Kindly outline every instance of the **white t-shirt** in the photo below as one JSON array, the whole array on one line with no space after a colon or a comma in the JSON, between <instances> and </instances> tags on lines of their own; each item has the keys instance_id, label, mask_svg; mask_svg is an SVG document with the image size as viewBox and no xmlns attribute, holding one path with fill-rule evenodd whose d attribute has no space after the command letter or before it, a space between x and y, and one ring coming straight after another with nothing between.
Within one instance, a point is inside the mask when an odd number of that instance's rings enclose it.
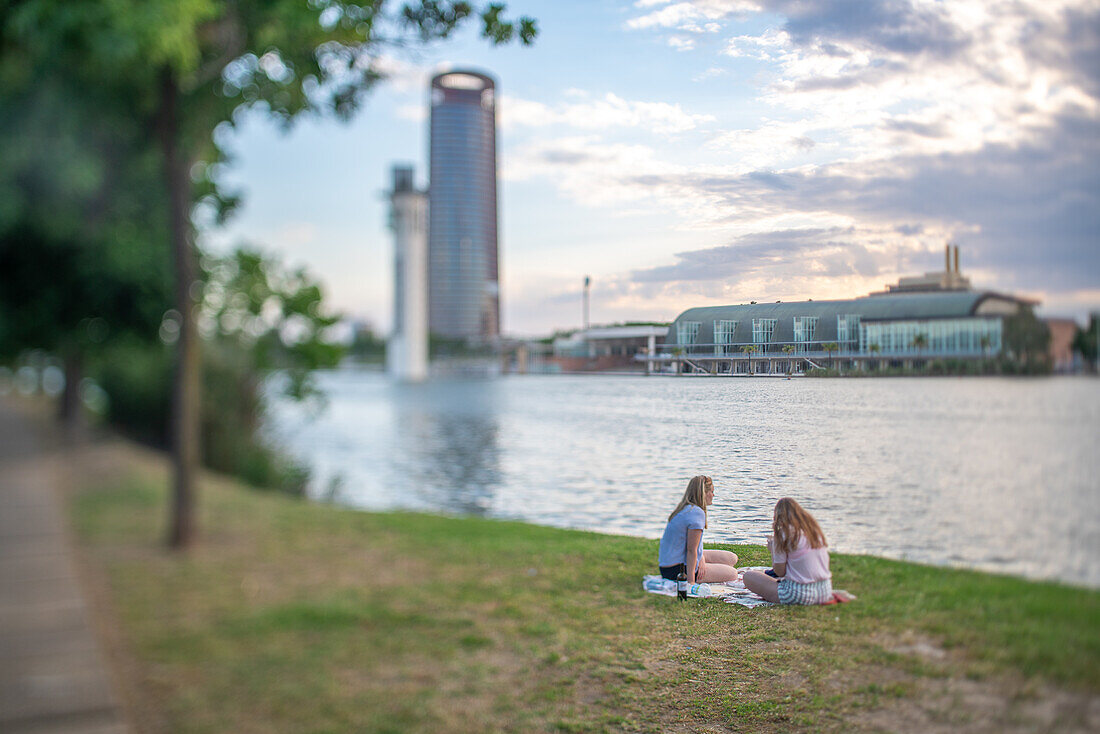
<instances>
[{"instance_id":1,"label":"white t-shirt","mask_svg":"<svg viewBox=\"0 0 1100 734\"><path fill-rule=\"evenodd\" d=\"M801 535L795 550L789 554L784 554L776 548L772 554L773 565L786 562L786 577L795 582L808 584L831 578L829 567L829 553L827 547L811 548L808 540L805 535Z\"/></svg>"}]
</instances>

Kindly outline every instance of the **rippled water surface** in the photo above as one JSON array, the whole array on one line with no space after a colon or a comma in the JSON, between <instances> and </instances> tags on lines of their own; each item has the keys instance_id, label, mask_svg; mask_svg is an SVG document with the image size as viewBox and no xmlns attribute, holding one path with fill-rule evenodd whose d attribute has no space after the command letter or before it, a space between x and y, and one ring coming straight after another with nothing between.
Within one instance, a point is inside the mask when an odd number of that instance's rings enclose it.
<instances>
[{"instance_id":1,"label":"rippled water surface","mask_svg":"<svg viewBox=\"0 0 1100 734\"><path fill-rule=\"evenodd\" d=\"M375 373L337 371L320 376L329 406L316 416L299 406L280 404L274 412L274 433L291 451L313 467L317 493L333 492L336 501L368 509L402 508L491 515L543 524L657 538L692 474L712 474L717 488L706 537L713 540L762 543L775 499L790 494L817 516L834 550L995 570L1100 587L1100 381L1085 378L1015 379L770 379L574 376L524 376L400 386Z\"/></svg>"}]
</instances>

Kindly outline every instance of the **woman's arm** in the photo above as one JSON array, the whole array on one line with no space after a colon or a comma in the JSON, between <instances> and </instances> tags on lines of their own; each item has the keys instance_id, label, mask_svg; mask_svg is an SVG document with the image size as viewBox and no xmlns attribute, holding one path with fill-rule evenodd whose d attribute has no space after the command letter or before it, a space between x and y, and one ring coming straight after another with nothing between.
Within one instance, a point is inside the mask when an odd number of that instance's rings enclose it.
<instances>
[{"instance_id":1,"label":"woman's arm","mask_svg":"<svg viewBox=\"0 0 1100 734\"><path fill-rule=\"evenodd\" d=\"M699 558L698 550L702 540L703 532L701 529L687 529L687 536L685 562L687 569L687 579L688 583L696 583L697 571L701 571L701 568L697 568L697 562Z\"/></svg>"},{"instance_id":2,"label":"woman's arm","mask_svg":"<svg viewBox=\"0 0 1100 734\"><path fill-rule=\"evenodd\" d=\"M766 543L769 553L773 559L772 571L775 573L777 579L785 576L786 568L786 561L778 563L774 562L775 550L774 535L766 535Z\"/></svg>"}]
</instances>

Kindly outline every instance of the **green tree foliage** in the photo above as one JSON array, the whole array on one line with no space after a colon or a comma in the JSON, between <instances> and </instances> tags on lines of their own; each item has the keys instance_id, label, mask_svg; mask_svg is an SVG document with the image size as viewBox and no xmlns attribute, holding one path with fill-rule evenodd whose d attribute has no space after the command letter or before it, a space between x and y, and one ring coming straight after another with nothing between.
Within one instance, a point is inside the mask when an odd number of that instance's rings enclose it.
<instances>
[{"instance_id":1,"label":"green tree foliage","mask_svg":"<svg viewBox=\"0 0 1100 734\"><path fill-rule=\"evenodd\" d=\"M386 344L385 340L376 335L369 326L360 324L356 326L352 335L352 341L348 348L348 352L351 357L362 362L373 363L380 363L384 361L386 349Z\"/></svg>"},{"instance_id":2,"label":"green tree foliage","mask_svg":"<svg viewBox=\"0 0 1100 734\"><path fill-rule=\"evenodd\" d=\"M295 493L303 491L307 474L268 443L261 429L269 398L276 390L295 400L314 396L313 370L335 366L343 355L343 346L332 343L327 334L338 318L324 310L322 289L305 270L285 268L279 261L244 247L227 257L203 257L204 285L199 327L204 338L201 417L201 452L205 466L236 475L257 487L272 487ZM110 397L108 414L111 421L142 441L166 447L172 367L170 349L179 332L178 313L170 310L159 327L164 343L152 347L128 342L108 351L90 368Z\"/></svg>"},{"instance_id":3,"label":"green tree foliage","mask_svg":"<svg viewBox=\"0 0 1100 734\"><path fill-rule=\"evenodd\" d=\"M1036 317L1032 308L1027 306L1022 306L1017 313L1004 319L1002 340L1004 356L1010 364L1020 371L1031 373L1042 373L1049 372L1051 365L1049 349L1051 335L1049 328L1043 321Z\"/></svg>"},{"instance_id":4,"label":"green tree foliage","mask_svg":"<svg viewBox=\"0 0 1100 734\"><path fill-rule=\"evenodd\" d=\"M336 366L346 349L329 339L328 331L340 320L338 315L325 313L321 287L304 268L290 270L273 257L266 257L253 248L242 248L226 258L204 258L206 280L199 325L205 337L235 346L247 359L247 370L261 379L276 369L285 376L285 392L291 397L300 399L314 394L311 377L315 369Z\"/></svg>"},{"instance_id":5,"label":"green tree foliage","mask_svg":"<svg viewBox=\"0 0 1100 734\"><path fill-rule=\"evenodd\" d=\"M47 64L39 69L0 45L0 359L10 359L24 349L44 349L63 357L67 375L62 415L75 428L81 415L78 392L85 364L120 341L155 340L157 323L170 302L170 273L163 200L159 186L159 154L139 122L109 104L110 91L66 76Z\"/></svg>"},{"instance_id":6,"label":"green tree foliage","mask_svg":"<svg viewBox=\"0 0 1100 734\"><path fill-rule=\"evenodd\" d=\"M259 108L289 124L305 113L331 113L348 118L381 75L376 62L380 53L413 42L425 43L445 38L471 18L480 17L483 36L493 43L531 42L536 34L535 23L526 17L514 23L503 18L504 6L495 4L476 11L469 3L422 0L391 10L379 0L356 3L328 0L27 0L0 5L0 85L10 76L34 77L53 75L100 90L111 99L103 108L143 123L159 142L167 215L166 236L171 245L175 276L175 305L180 316L174 396L173 456L175 469L169 543L183 547L194 541L194 476L199 454L200 395L196 284L200 280L189 214L198 194L222 214L235 202L217 187L212 165L223 158L212 133L220 124L234 125L238 110Z\"/></svg>"},{"instance_id":7,"label":"green tree foliage","mask_svg":"<svg viewBox=\"0 0 1100 734\"><path fill-rule=\"evenodd\" d=\"M787 374L791 375L794 370L795 361L792 356L796 350L795 345L787 344L782 347L783 353L788 357L787 366Z\"/></svg>"},{"instance_id":8,"label":"green tree foliage","mask_svg":"<svg viewBox=\"0 0 1100 734\"><path fill-rule=\"evenodd\" d=\"M147 259L138 257L122 264L114 260L127 254L117 244L95 241L88 238L54 239L44 230L24 221L0 233L0 273L4 273L0 293L0 354L9 358L28 348L45 349L62 357L65 365L66 381L61 414L70 428L80 430L82 410L78 391L89 361L100 359L121 344L142 341L150 345L168 301L170 283L163 263L150 262L146 271L138 273L133 266ZM142 248L137 253L155 253L159 250Z\"/></svg>"},{"instance_id":9,"label":"green tree foliage","mask_svg":"<svg viewBox=\"0 0 1100 734\"><path fill-rule=\"evenodd\" d=\"M4 275L4 284L0 291L0 354L11 356L24 349L39 348L67 355L77 352L85 354L136 334L155 335L167 302L165 272L158 273L152 268L143 272L128 272L136 263L116 263L113 256L123 257L118 247L84 238L51 238L47 232L26 222L20 222L0 232L0 270Z\"/></svg>"},{"instance_id":10,"label":"green tree foliage","mask_svg":"<svg viewBox=\"0 0 1100 734\"><path fill-rule=\"evenodd\" d=\"M321 287L304 269L292 269L252 249L243 248L224 258L203 258L205 282L198 327L207 340L204 363L202 451L207 464L219 470L235 473L256 486L269 486L296 493L303 491L307 473L266 443L260 432L270 390L278 390L297 401L316 395L312 377L316 369L336 366L345 350L327 336L339 317L325 312Z\"/></svg>"},{"instance_id":11,"label":"green tree foliage","mask_svg":"<svg viewBox=\"0 0 1100 734\"><path fill-rule=\"evenodd\" d=\"M759 351L758 347L754 345L744 345L740 347L742 352L748 359L748 364L747 368L748 374L753 374L753 354Z\"/></svg>"},{"instance_id":12,"label":"green tree foliage","mask_svg":"<svg viewBox=\"0 0 1100 734\"><path fill-rule=\"evenodd\" d=\"M1097 358L1098 335L1100 337L1100 314L1091 314L1086 328L1077 327L1072 344L1072 348L1079 353L1088 361L1095 365Z\"/></svg>"}]
</instances>

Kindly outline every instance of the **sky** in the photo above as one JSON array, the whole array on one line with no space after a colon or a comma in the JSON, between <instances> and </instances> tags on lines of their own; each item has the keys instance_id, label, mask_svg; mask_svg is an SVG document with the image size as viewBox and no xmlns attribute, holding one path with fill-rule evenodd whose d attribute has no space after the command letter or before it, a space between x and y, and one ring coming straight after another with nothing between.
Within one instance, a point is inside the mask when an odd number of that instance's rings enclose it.
<instances>
[{"instance_id":1,"label":"sky","mask_svg":"<svg viewBox=\"0 0 1100 734\"><path fill-rule=\"evenodd\" d=\"M249 242L318 277L333 308L388 333L392 308L392 240L386 225L391 166L414 163L420 185L427 186L428 79L441 70L472 67L497 79L502 331L510 335L540 335L581 326L583 278L591 275L592 323L671 320L688 307L760 301L848 298L879 290L901 276L942 269L945 242L959 245L961 269L975 287L1040 299L1042 315L1077 317L1100 308L1100 0L884 0L512 1L508 13L536 17L540 32L534 47L491 48L474 30L416 52L384 50L373 63L388 75L352 121L305 119L288 132L252 111L223 140L233 158L221 181L246 199L229 225L202 237L214 251Z\"/></svg>"}]
</instances>

